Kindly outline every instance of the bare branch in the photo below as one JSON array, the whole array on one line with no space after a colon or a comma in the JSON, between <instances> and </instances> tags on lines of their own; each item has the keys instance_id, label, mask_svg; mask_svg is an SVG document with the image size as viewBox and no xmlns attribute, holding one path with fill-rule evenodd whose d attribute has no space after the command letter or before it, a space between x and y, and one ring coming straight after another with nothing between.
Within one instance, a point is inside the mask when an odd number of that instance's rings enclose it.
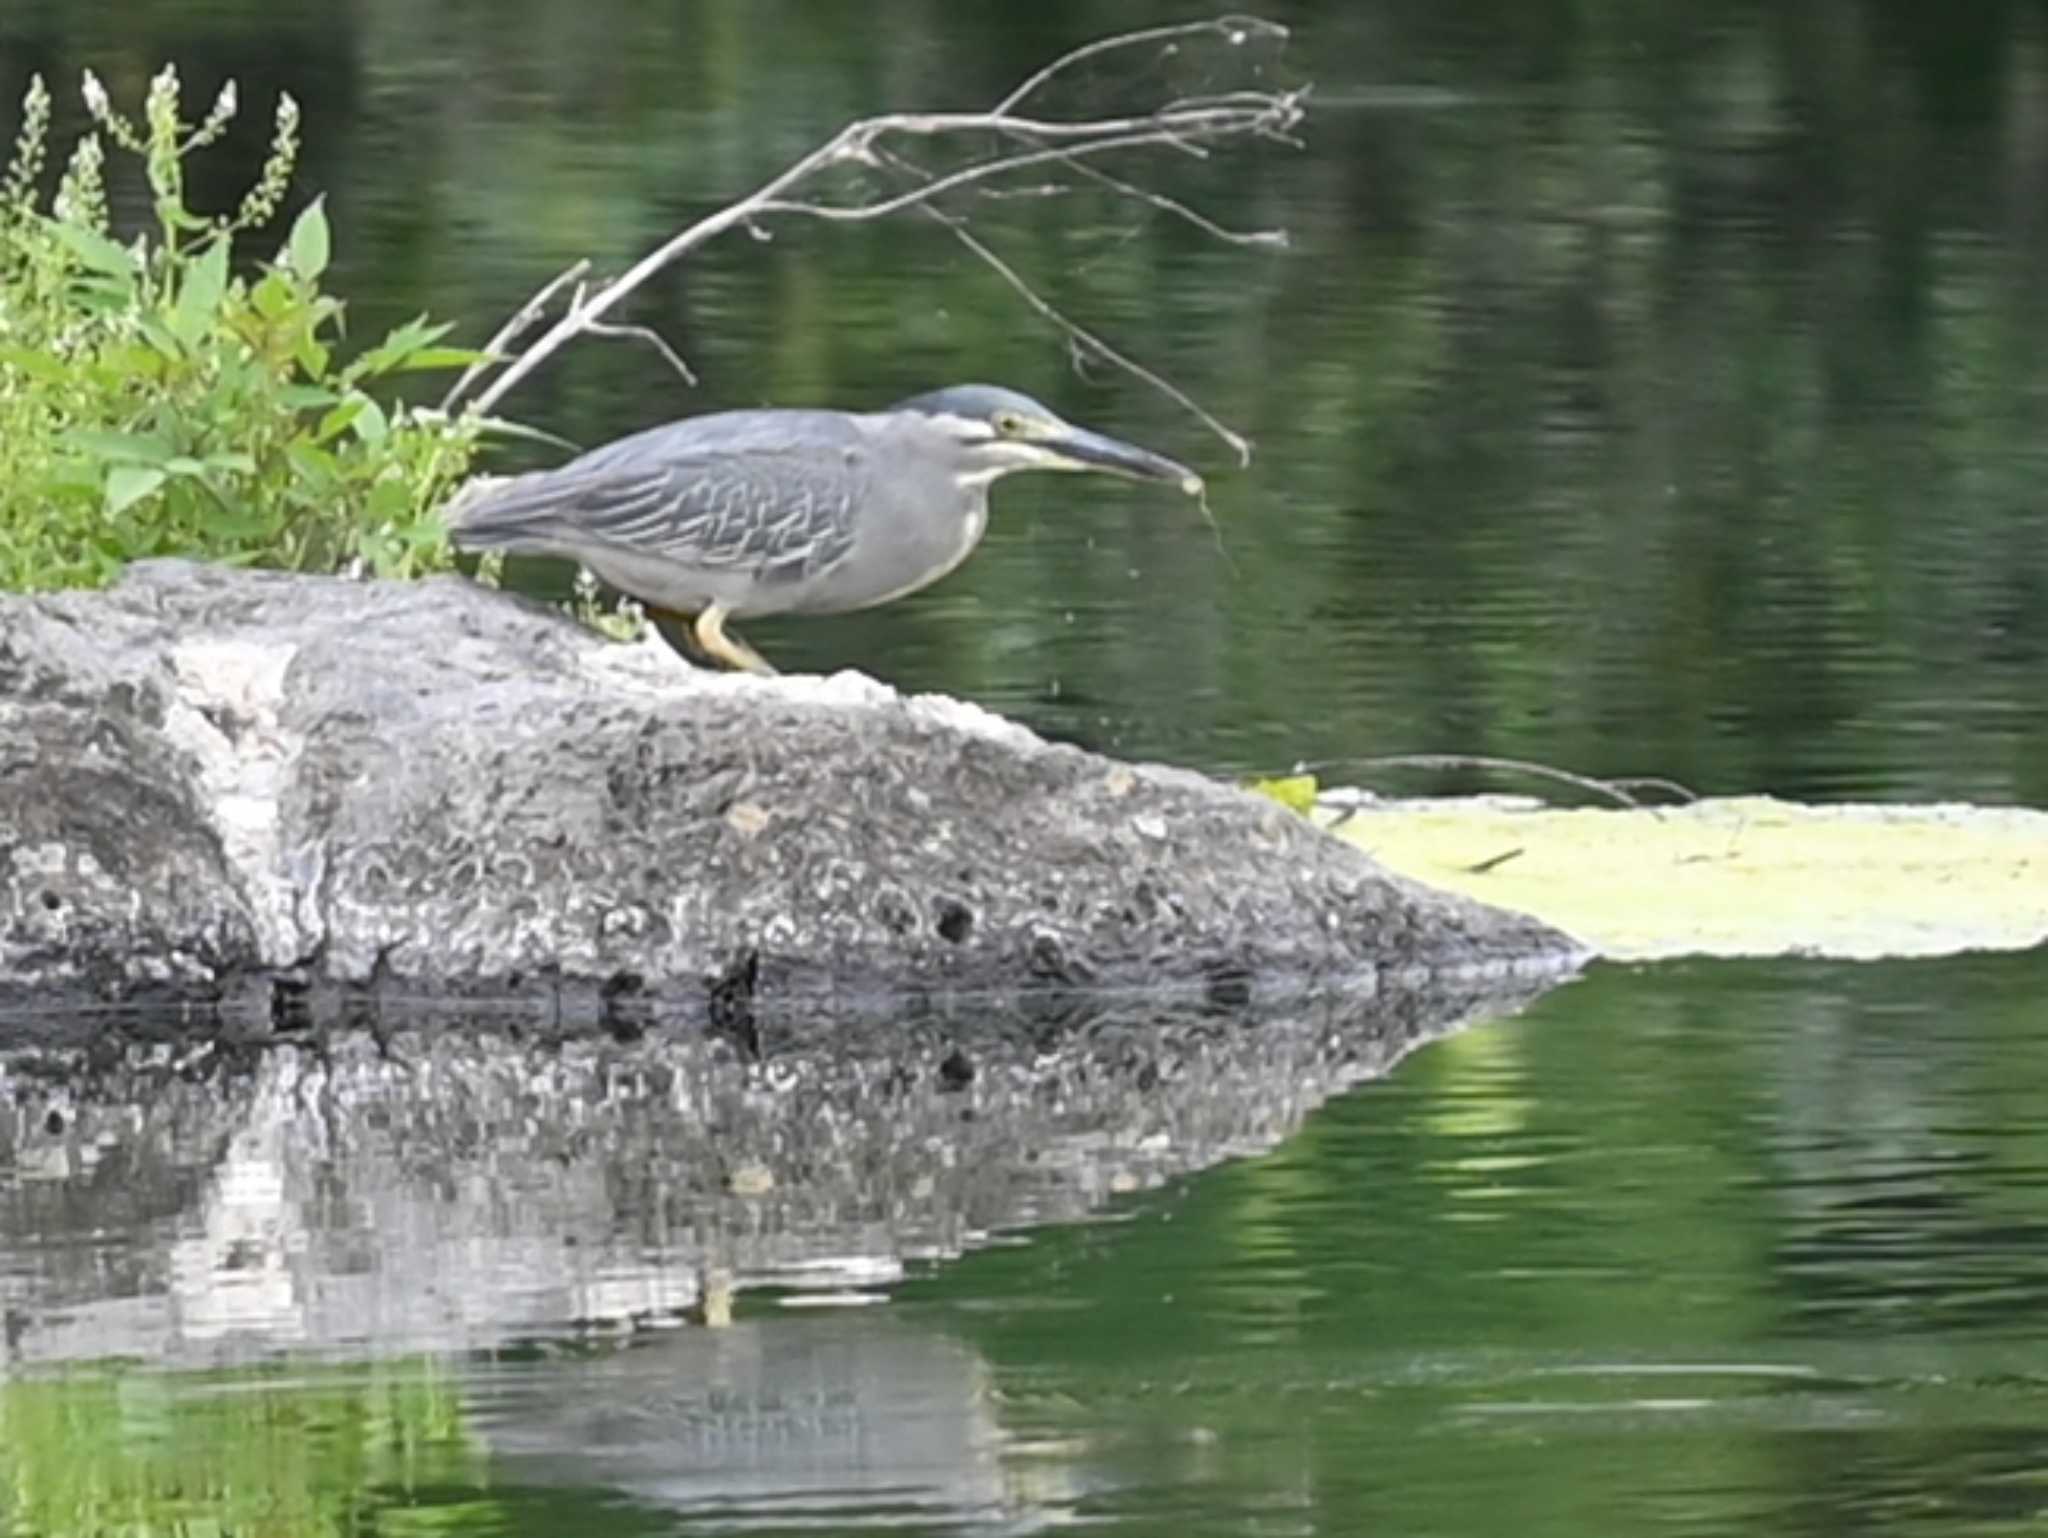
<instances>
[{"instance_id":1,"label":"bare branch","mask_svg":"<svg viewBox=\"0 0 2048 1538\"><path fill-rule=\"evenodd\" d=\"M830 204L799 200L769 200L759 205L754 212L806 216L846 222L877 219L929 201L947 192L1039 165L1071 162L1080 157L1134 148L1157 147L1175 141L1178 135L1156 128L1041 149L1023 151L970 165L940 176L925 186L873 202L857 204ZM1202 136L1244 130L1205 127L1187 131ZM983 125L1002 132L1020 132L997 118Z\"/></svg>"},{"instance_id":2,"label":"bare branch","mask_svg":"<svg viewBox=\"0 0 2048 1538\"><path fill-rule=\"evenodd\" d=\"M1111 174L1073 155L1058 152L1058 157L1075 172L1129 200L1139 202L1179 218L1216 239L1243 246L1285 249L1291 244L1286 230L1237 231L1224 227L1197 210L1177 200ZM1056 181L1015 188L979 187L980 196L992 200L1063 196L1071 190ZM896 152L877 151L879 159L919 179L929 194L937 175Z\"/></svg>"},{"instance_id":3,"label":"bare branch","mask_svg":"<svg viewBox=\"0 0 2048 1538\"><path fill-rule=\"evenodd\" d=\"M1023 118L1000 112L966 113L894 113L863 120L845 133L856 156L873 140L894 133L931 138L970 132L1004 133L1042 141L1086 141L1127 134L1227 135L1254 131L1264 126L1291 124L1299 115L1294 109L1299 93L1248 93L1229 101L1214 99L1167 106L1146 114L1094 120L1072 120Z\"/></svg>"},{"instance_id":4,"label":"bare branch","mask_svg":"<svg viewBox=\"0 0 2048 1538\"><path fill-rule=\"evenodd\" d=\"M1084 372L1088 363L1099 359L1127 372L1162 392L1196 416L1238 454L1240 466L1250 463L1251 444L1166 379L1141 366L1071 319L1039 294L1019 273L969 230L965 219L948 214L931 202L924 202L918 210L945 226L967 249L1005 281L1035 311L1064 335L1076 372ZM880 154L885 164L929 185L934 174L899 154L883 150ZM1077 161L1074 168L1085 171L1093 169ZM1065 191L1054 186L1045 191Z\"/></svg>"},{"instance_id":5,"label":"bare branch","mask_svg":"<svg viewBox=\"0 0 2048 1538\"><path fill-rule=\"evenodd\" d=\"M1084 161L1076 160L1072 162L1077 171L1122 196L1171 214L1216 239L1232 244L1273 249L1287 249L1291 243L1288 233L1280 229L1245 231L1232 230L1217 223L1199 211L1179 201L1113 175Z\"/></svg>"},{"instance_id":6,"label":"bare branch","mask_svg":"<svg viewBox=\"0 0 2048 1538\"><path fill-rule=\"evenodd\" d=\"M1019 187L983 187L978 190L981 197L992 202L1040 200L1068 196L1073 189L1062 183L1046 182Z\"/></svg>"},{"instance_id":7,"label":"bare branch","mask_svg":"<svg viewBox=\"0 0 2048 1538\"><path fill-rule=\"evenodd\" d=\"M1442 754L1413 754L1338 760L1298 766L1296 773L1319 773L1333 768L1351 772L1379 769L1410 770L1454 770L1467 769L1523 775L1567 785L1631 810L1643 806L1633 791L1650 787L1676 794L1688 800L1698 800L1694 793L1673 781L1658 779L1601 780L1536 762L1485 756ZM1331 826L1341 825L1363 808L1354 805Z\"/></svg>"},{"instance_id":8,"label":"bare branch","mask_svg":"<svg viewBox=\"0 0 2048 1538\"><path fill-rule=\"evenodd\" d=\"M482 373L502 359L502 352L539 320L554 297L562 288L583 278L592 265L587 257L571 265L537 292L491 338L482 350L486 356L471 364L442 399L441 408L445 413Z\"/></svg>"},{"instance_id":9,"label":"bare branch","mask_svg":"<svg viewBox=\"0 0 2048 1538\"><path fill-rule=\"evenodd\" d=\"M591 322L585 328L587 333L596 337L637 340L652 346L687 384L694 387L699 381L696 374L665 338L652 328L640 325L627 325L605 322Z\"/></svg>"},{"instance_id":10,"label":"bare branch","mask_svg":"<svg viewBox=\"0 0 2048 1538\"><path fill-rule=\"evenodd\" d=\"M740 228L760 239L771 238L765 222L773 216L799 216L839 222L866 222L918 207L935 216L1068 339L1070 346L1130 373L1192 412L1246 460L1250 444L1179 390L1059 313L957 219L935 206L935 200L964 187L994 192L990 184L1038 166L1073 168L1126 199L1166 212L1232 244L1272 247L1286 243L1281 231L1231 232L1184 204L1090 165L1094 158L1130 150L1167 149L1205 157L1211 144L1241 138L1283 139L1302 116L1302 92L1239 91L1178 102L1146 114L1087 119L1018 115L1016 108L1074 65L1110 52L1200 36L1220 37L1233 44L1286 37L1286 28L1253 17L1228 16L1214 20L1132 32L1079 47L1038 71L989 112L892 113L854 122L747 196L683 229L610 282L578 294L563 314L475 394L472 409L485 413L570 340L587 333L651 340L687 378L695 378L667 344L647 329L607 322L604 317L652 276L721 234ZM957 140L979 134L1022 147L931 175L911 190L861 201L829 201L808 191L827 172L848 166L885 167L907 164L883 146L890 137ZM492 353L525 331L581 267L547 285L501 332ZM484 380L489 364L460 378L443 406L450 408ZM1011 195L1050 196L1056 188L1007 189Z\"/></svg>"},{"instance_id":11,"label":"bare branch","mask_svg":"<svg viewBox=\"0 0 2048 1538\"><path fill-rule=\"evenodd\" d=\"M641 341L655 348L687 384L694 387L699 381L695 373L664 337L650 327L599 322L592 322L585 329L593 336Z\"/></svg>"},{"instance_id":12,"label":"bare branch","mask_svg":"<svg viewBox=\"0 0 2048 1538\"><path fill-rule=\"evenodd\" d=\"M951 215L928 201L919 210L942 224L973 254L1004 280L1035 311L1065 336L1077 371L1096 358L1125 371L1169 397L1204 423L1237 454L1241 468L1250 464L1253 445L1173 384L1112 347L1099 336L1075 322L1037 292L1014 268L971 232L964 219ZM935 180L931 172L897 153L883 152L885 163L929 185ZM1144 200L1153 196L1143 188L1131 187L1130 194ZM1075 169L1091 174L1099 174L1084 162L1074 161ZM1200 215L1161 199L1198 221ZM1120 187L1114 178L1103 178ZM1218 229L1228 239L1231 233Z\"/></svg>"},{"instance_id":13,"label":"bare branch","mask_svg":"<svg viewBox=\"0 0 2048 1538\"><path fill-rule=\"evenodd\" d=\"M946 224L955 238L1000 276L1032 310L1060 330L1081 355L1096 357L1126 372L1167 396L1199 419L1237 454L1241 467L1251 464L1252 444L1169 381L1109 345L1098 336L1074 322L1036 292L1025 279L965 226L965 222L948 216L928 204L924 211Z\"/></svg>"},{"instance_id":14,"label":"bare branch","mask_svg":"<svg viewBox=\"0 0 2048 1538\"><path fill-rule=\"evenodd\" d=\"M519 357L475 400L476 408L485 412L570 339L582 332L645 281L692 250L737 225L751 229L762 205L848 155L848 147L865 124L852 125L789 167L747 197L684 229L568 312Z\"/></svg>"},{"instance_id":15,"label":"bare branch","mask_svg":"<svg viewBox=\"0 0 2048 1538\"><path fill-rule=\"evenodd\" d=\"M1606 783L1629 792L1655 791L1668 795L1675 801L1686 803L1695 802L1701 799L1699 794L1679 782L1663 777L1648 776L1612 779Z\"/></svg>"}]
</instances>

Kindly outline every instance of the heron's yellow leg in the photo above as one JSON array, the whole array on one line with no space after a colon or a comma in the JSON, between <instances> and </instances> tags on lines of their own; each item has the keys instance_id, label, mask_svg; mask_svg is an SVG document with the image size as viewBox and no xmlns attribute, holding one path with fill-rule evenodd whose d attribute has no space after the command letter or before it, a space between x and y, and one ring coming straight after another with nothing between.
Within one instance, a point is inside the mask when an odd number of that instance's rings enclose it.
<instances>
[{"instance_id":1,"label":"heron's yellow leg","mask_svg":"<svg viewBox=\"0 0 2048 1538\"><path fill-rule=\"evenodd\" d=\"M643 609L649 623L666 644L684 660L694 666L703 664L704 660L695 643L693 617L683 612L645 604Z\"/></svg>"},{"instance_id":2,"label":"heron's yellow leg","mask_svg":"<svg viewBox=\"0 0 2048 1538\"><path fill-rule=\"evenodd\" d=\"M741 639L727 633L724 627L728 611L715 603L703 611L696 619L693 632L697 645L710 657L739 670L761 675L773 675L778 671Z\"/></svg>"}]
</instances>

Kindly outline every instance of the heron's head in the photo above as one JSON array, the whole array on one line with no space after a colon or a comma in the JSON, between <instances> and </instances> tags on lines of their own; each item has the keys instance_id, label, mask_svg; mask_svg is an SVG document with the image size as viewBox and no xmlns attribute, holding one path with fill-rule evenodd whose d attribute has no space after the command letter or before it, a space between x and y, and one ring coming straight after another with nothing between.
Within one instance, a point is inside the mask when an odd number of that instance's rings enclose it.
<instances>
[{"instance_id":1,"label":"heron's head","mask_svg":"<svg viewBox=\"0 0 2048 1538\"><path fill-rule=\"evenodd\" d=\"M1198 495L1204 487L1201 478L1183 465L1134 445L1068 423L1040 403L1018 392L986 385L964 385L938 390L898 403L891 412L916 418L919 432L938 437L962 484L984 485L1010 472L1035 469L1102 472L1177 485L1186 495Z\"/></svg>"}]
</instances>

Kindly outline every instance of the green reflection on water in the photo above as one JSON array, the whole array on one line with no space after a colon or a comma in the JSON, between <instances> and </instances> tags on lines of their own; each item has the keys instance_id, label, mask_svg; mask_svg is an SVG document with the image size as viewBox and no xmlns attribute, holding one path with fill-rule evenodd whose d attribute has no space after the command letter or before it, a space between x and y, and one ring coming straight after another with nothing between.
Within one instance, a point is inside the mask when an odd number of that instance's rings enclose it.
<instances>
[{"instance_id":1,"label":"green reflection on water","mask_svg":"<svg viewBox=\"0 0 2048 1538\"><path fill-rule=\"evenodd\" d=\"M495 1519L478 1449L465 1431L459 1383L431 1360L357 1368L271 1368L185 1375L98 1367L0 1382L0 1531L12 1535L275 1535L306 1538L345 1534L488 1530ZM451 1488L470 1492L454 1506L439 1504L433 1525L390 1520L423 1493Z\"/></svg>"},{"instance_id":2,"label":"green reflection on water","mask_svg":"<svg viewBox=\"0 0 2048 1538\"><path fill-rule=\"evenodd\" d=\"M1758 1519L1772 1531L1836 1531L1859 1512L1892 1512L1905 1530L1932 1534L2019 1529L2048 1509L2048 1463L2033 1432L2048 1414L2048 1130L2025 1107L2047 1090L2041 955L1863 967L1710 965L1602 971L1515 1021L1488 1024L1425 1050L1392 1076L1328 1106L1286 1147L1134 1206L1126 1223L1085 1227L977 1258L905 1295L965 1332L991 1360L1019 1457L1062 1468L1078 1511L1145 1532L1191 1510L1274 1515L1293 1507L1314 1523L1441 1532L1721 1531Z\"/></svg>"},{"instance_id":3,"label":"green reflection on water","mask_svg":"<svg viewBox=\"0 0 2048 1538\"><path fill-rule=\"evenodd\" d=\"M1933 28L1928 8L1822 0L1788 20L1770 6L1296 1L1271 7L1297 34L1271 75L1319 86L1302 150L1153 166L1162 189L1237 227L1291 229L1286 256L1229 249L1170 219L1139 218L1090 194L975 210L983 234L1053 299L1251 433L1261 453L1243 473L1190 422L1127 380L1075 377L1061 343L927 221L856 230L796 226L711 247L634 307L699 365L706 385L690 392L640 348L592 343L570 350L511 405L586 444L690 410L763 402L874 405L944 381L988 376L1208 470L1229 557L1180 499L1072 483L1005 486L983 552L934 590L870 615L763 626L754 639L791 667L861 666L910 687L962 692L1066 738L1227 769L1393 751L1510 754L1606 773L1664 772L1711 790L2048 800L2048 717L2037 682L2048 642L2048 525L2037 516L2048 430L2048 222L2038 218L2048 54L2025 7L1968 7ZM213 1L64 5L0 3L0 85L92 64L119 91L175 53L198 96L233 69L254 101L287 84L307 103L308 182L332 193L339 282L362 334L429 308L480 338L572 257L616 268L692 217L752 187L848 119L879 108L984 103L1062 45L1167 13L1104 0L1042 8L515 0L477 27L463 8L377 2L318 11ZM1179 89L1225 88L1239 63L1187 53L1156 68ZM1091 76L1076 105L1114 106L1114 84Z\"/></svg>"},{"instance_id":4,"label":"green reflection on water","mask_svg":"<svg viewBox=\"0 0 2048 1538\"><path fill-rule=\"evenodd\" d=\"M1837 1532L1867 1523L1931 1538L2029 1529L2048 1506L2048 1136L2036 1111L2048 1087L2042 953L1891 965L1712 964L1600 969L1527 1013L1446 1039L1321 1111L1282 1148L1123 1203L1110 1220L1039 1233L913 1280L880 1312L792 1315L749 1297L731 1331L667 1331L617 1344L372 1367L177 1375L91 1370L0 1385L1 1533L677 1532L712 1527L946 1530L1081 1521L1119 1532L1388 1529L1442 1533Z\"/></svg>"}]
</instances>

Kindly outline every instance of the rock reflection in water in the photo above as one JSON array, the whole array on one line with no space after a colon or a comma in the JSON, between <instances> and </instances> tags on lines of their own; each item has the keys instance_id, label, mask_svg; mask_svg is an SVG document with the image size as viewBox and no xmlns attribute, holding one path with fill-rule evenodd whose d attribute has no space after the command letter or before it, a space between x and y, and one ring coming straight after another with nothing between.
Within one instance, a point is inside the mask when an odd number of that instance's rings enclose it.
<instances>
[{"instance_id":1,"label":"rock reflection in water","mask_svg":"<svg viewBox=\"0 0 2048 1538\"><path fill-rule=\"evenodd\" d=\"M285 1348L347 1354L486 1349L553 1331L674 1320L697 1302L703 1276L728 1271L740 1287L886 1284L907 1262L955 1255L1003 1227L1081 1217L1117 1194L1278 1143L1323 1099L1472 1017L1519 1007L1541 984L1510 991L1401 991L1258 1014L1071 999L863 1020L836 1015L764 1022L754 1041L652 1030L633 1039L538 1034L481 1017L389 1017L368 1029L243 1045L43 1048L0 1056L0 1364L110 1357L190 1364L237 1360Z\"/></svg>"},{"instance_id":2,"label":"rock reflection in water","mask_svg":"<svg viewBox=\"0 0 2048 1538\"><path fill-rule=\"evenodd\" d=\"M470 1427L490 1447L495 1480L529 1487L599 1489L672 1510L795 1521L806 1515L839 1519L883 1509L898 1523L914 1512L935 1520L1023 1522L1049 1498L1072 1499L1069 1471L1043 1471L1053 1489L1005 1464L1006 1445L990 1370L971 1348L872 1310L857 1317L785 1318L676 1333L642 1348L507 1377L473 1398Z\"/></svg>"}]
</instances>

